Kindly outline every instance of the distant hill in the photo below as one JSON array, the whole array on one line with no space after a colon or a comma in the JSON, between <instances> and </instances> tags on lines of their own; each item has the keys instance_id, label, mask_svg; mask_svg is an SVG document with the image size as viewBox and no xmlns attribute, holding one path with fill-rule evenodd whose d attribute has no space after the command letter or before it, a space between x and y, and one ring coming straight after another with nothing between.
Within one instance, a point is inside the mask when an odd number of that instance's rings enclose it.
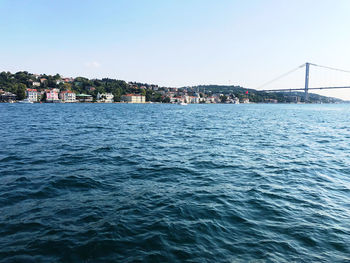
<instances>
[{"instance_id":1,"label":"distant hill","mask_svg":"<svg viewBox=\"0 0 350 263\"><path fill-rule=\"evenodd\" d=\"M304 102L304 92L264 92L252 89L247 89L240 86L216 85L199 85L191 87L191 89L196 90L207 93L218 94L216 93L227 95L232 94L241 99L244 97L248 97L251 102L259 103L270 102L276 99L278 103L283 103ZM309 103L335 103L344 102L340 99L330 97L318 95L319 94L309 93ZM248 91L248 94L245 93Z\"/></svg>"}]
</instances>

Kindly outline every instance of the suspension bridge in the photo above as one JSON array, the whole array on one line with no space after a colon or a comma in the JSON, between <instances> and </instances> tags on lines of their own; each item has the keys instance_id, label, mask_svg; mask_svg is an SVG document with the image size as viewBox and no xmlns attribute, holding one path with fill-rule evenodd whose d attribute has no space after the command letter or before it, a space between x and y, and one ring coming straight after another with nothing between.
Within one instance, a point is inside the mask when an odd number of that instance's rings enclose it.
<instances>
[{"instance_id":1,"label":"suspension bridge","mask_svg":"<svg viewBox=\"0 0 350 263\"><path fill-rule=\"evenodd\" d=\"M303 64L267 82L260 86L259 86L257 90L264 92L285 92L300 91L304 91L305 97L305 102L309 102L309 90L322 90L343 89L350 89L350 85L348 86L336 86L314 87L309 88L310 70L310 66L312 66L345 73L350 73L350 71L348 70L341 69L325 66L319 65L312 63L307 62ZM291 88L273 89L269 89L259 90L262 88L287 76L296 71L305 67L305 86L301 88Z\"/></svg>"}]
</instances>

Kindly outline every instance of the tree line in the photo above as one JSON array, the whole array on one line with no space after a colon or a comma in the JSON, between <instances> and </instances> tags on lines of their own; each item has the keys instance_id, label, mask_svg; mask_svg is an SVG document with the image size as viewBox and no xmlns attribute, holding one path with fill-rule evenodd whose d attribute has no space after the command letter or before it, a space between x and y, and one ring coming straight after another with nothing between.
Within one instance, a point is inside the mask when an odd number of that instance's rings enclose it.
<instances>
[{"instance_id":1,"label":"tree line","mask_svg":"<svg viewBox=\"0 0 350 263\"><path fill-rule=\"evenodd\" d=\"M90 79L83 77L78 77L67 82L63 81L62 77L58 74L54 75L48 75L44 74L38 75L31 74L26 71L22 71L13 74L9 72L0 72L0 88L10 92L16 94L18 99L20 100L25 98L25 90L28 88L35 88L40 91L50 88L57 88L61 90L69 90L79 94L87 94L92 95L95 100L98 93L112 93L116 102L121 101L121 96L130 93L137 93L146 96L146 101L162 102L163 99L161 94L150 89L151 86L146 84L146 89L140 89L141 83L135 83L131 85L122 80L106 78L100 79ZM40 86L32 86L36 82L40 82Z\"/></svg>"}]
</instances>

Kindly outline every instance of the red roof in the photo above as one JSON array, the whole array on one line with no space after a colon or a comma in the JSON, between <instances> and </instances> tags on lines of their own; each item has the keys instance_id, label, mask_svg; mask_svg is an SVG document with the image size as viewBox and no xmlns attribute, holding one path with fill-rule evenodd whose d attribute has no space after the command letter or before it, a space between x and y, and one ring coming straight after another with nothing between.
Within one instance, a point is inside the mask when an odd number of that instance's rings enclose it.
<instances>
[{"instance_id":1,"label":"red roof","mask_svg":"<svg viewBox=\"0 0 350 263\"><path fill-rule=\"evenodd\" d=\"M25 89L28 91L35 91L36 93L37 89Z\"/></svg>"},{"instance_id":2,"label":"red roof","mask_svg":"<svg viewBox=\"0 0 350 263\"><path fill-rule=\"evenodd\" d=\"M125 95L123 96L141 96L143 95L135 94L127 94Z\"/></svg>"}]
</instances>

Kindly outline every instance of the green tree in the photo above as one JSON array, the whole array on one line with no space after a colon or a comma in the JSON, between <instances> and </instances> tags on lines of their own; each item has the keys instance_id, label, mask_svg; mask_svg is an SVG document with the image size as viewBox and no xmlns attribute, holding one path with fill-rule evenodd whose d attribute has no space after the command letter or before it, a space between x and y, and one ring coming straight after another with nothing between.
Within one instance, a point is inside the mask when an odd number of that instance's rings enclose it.
<instances>
[{"instance_id":1,"label":"green tree","mask_svg":"<svg viewBox=\"0 0 350 263\"><path fill-rule=\"evenodd\" d=\"M44 92L41 98L41 101L44 102L46 101L47 95L46 97L46 92Z\"/></svg>"},{"instance_id":2,"label":"green tree","mask_svg":"<svg viewBox=\"0 0 350 263\"><path fill-rule=\"evenodd\" d=\"M225 95L221 95L223 96L220 96L221 103L225 103L227 99L227 96Z\"/></svg>"},{"instance_id":3,"label":"green tree","mask_svg":"<svg viewBox=\"0 0 350 263\"><path fill-rule=\"evenodd\" d=\"M16 92L17 98L18 100L22 100L25 99L25 92L26 88L27 88L25 84L21 83L19 84L17 84L16 90L15 94Z\"/></svg>"},{"instance_id":4,"label":"green tree","mask_svg":"<svg viewBox=\"0 0 350 263\"><path fill-rule=\"evenodd\" d=\"M170 98L169 97L165 97L162 101L162 103L170 103Z\"/></svg>"},{"instance_id":5,"label":"green tree","mask_svg":"<svg viewBox=\"0 0 350 263\"><path fill-rule=\"evenodd\" d=\"M114 95L114 101L116 102L120 102L121 100L122 93L122 89L119 87L118 87L115 89L114 90L112 94Z\"/></svg>"},{"instance_id":6,"label":"green tree","mask_svg":"<svg viewBox=\"0 0 350 263\"><path fill-rule=\"evenodd\" d=\"M64 83L63 85L63 89L66 90L72 90L72 85L69 83Z\"/></svg>"}]
</instances>

